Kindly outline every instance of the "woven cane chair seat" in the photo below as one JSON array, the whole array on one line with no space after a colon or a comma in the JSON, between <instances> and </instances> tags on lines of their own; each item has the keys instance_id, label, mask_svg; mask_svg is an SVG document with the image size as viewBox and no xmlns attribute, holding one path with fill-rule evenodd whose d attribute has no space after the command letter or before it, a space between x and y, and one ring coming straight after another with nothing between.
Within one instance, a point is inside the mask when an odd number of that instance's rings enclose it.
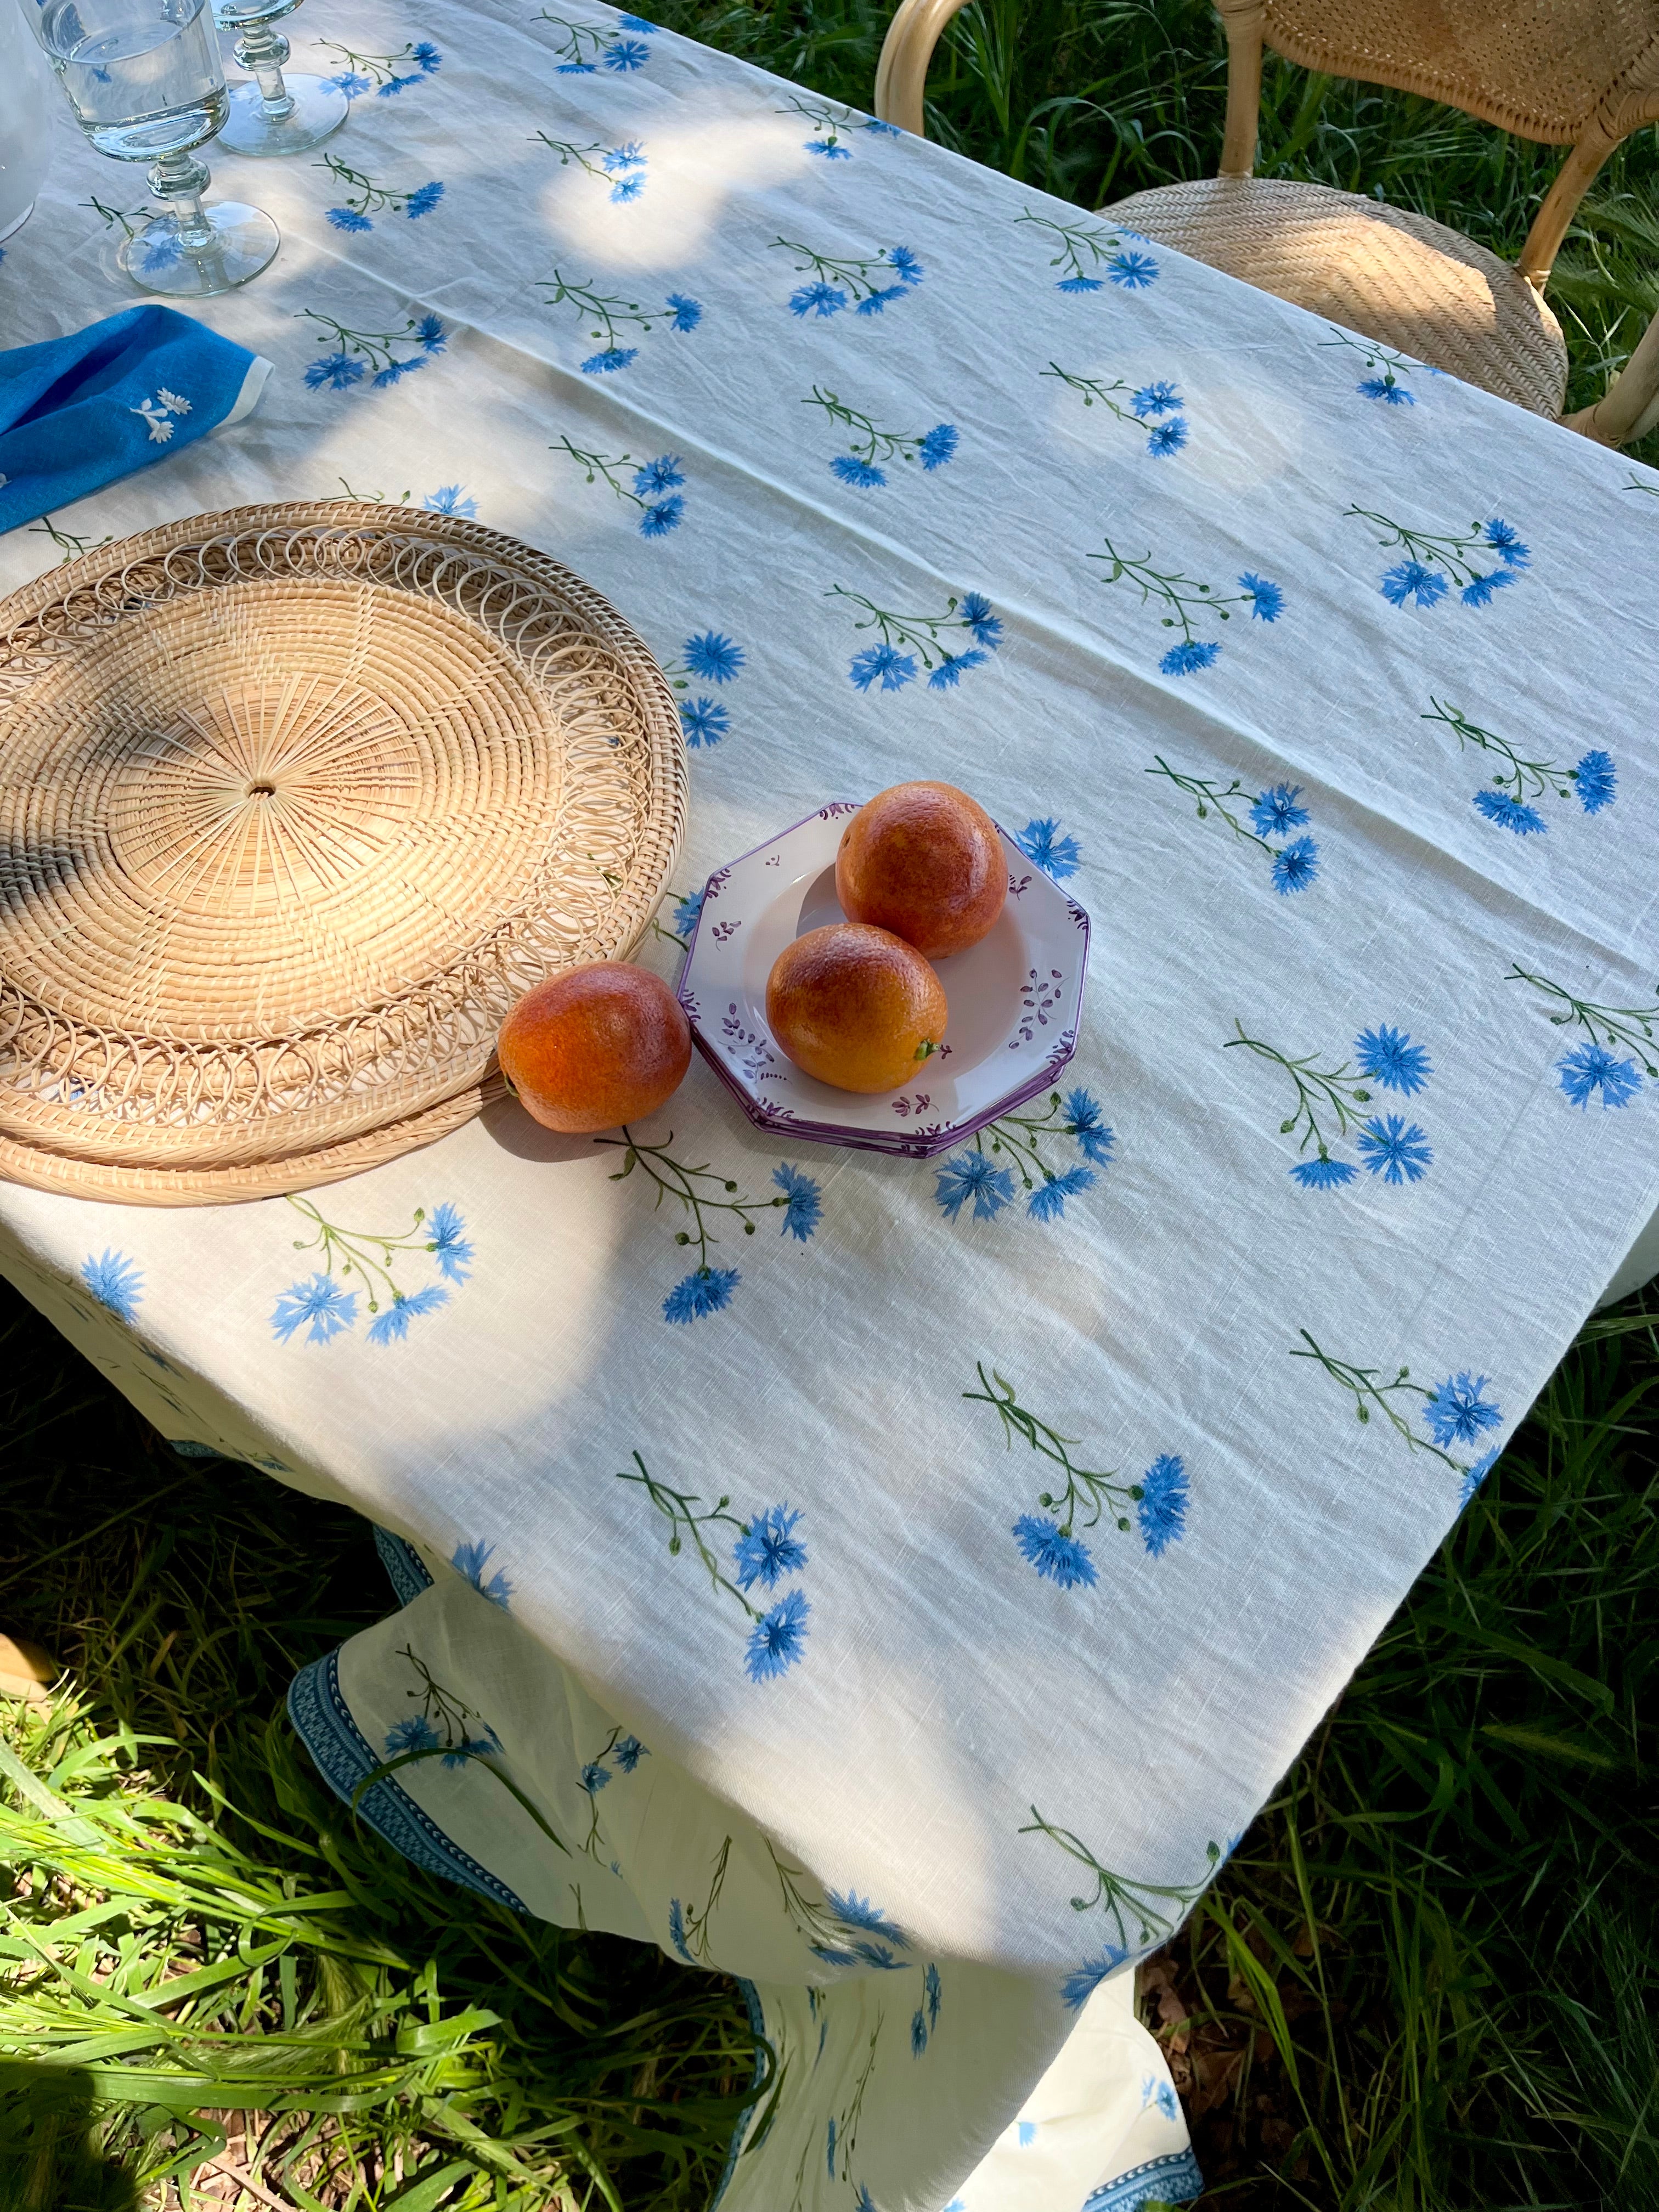
<instances>
[{"instance_id":1,"label":"woven cane chair seat","mask_svg":"<svg viewBox=\"0 0 1659 2212\"><path fill-rule=\"evenodd\" d=\"M318 501L194 517L88 555L0 602L0 1173L38 1186L143 1203L220 1203L330 1182L430 1141L478 1109L501 1019L524 989L572 963L624 954L647 926L678 851L687 798L683 744L672 692L641 641L605 602L556 563L476 523L366 504Z\"/></svg>"},{"instance_id":2,"label":"woven cane chair seat","mask_svg":"<svg viewBox=\"0 0 1659 2212\"><path fill-rule=\"evenodd\" d=\"M1568 375L1565 342L1552 311L1512 266L1446 226L1379 203L1305 182L1229 176L1146 190L1102 210L1105 221L1137 232L1553 420L1559 417Z\"/></svg>"}]
</instances>

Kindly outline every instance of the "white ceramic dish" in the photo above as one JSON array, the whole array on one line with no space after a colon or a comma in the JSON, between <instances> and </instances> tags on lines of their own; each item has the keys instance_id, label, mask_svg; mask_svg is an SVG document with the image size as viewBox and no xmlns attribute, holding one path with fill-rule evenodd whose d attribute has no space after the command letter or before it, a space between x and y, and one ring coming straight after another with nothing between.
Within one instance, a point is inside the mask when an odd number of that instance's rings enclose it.
<instances>
[{"instance_id":1,"label":"white ceramic dish","mask_svg":"<svg viewBox=\"0 0 1659 2212\"><path fill-rule=\"evenodd\" d=\"M932 1157L957 1145L1050 1085L1075 1050L1088 966L1089 916L998 827L1009 870L1011 892L995 927L979 945L939 963L949 1010L945 1043L902 1091L867 1097L834 1089L804 1074L772 1042L764 1018L767 981L778 953L797 936L844 918L835 892L835 860L845 819L859 803L836 799L710 876L678 988L699 1048L757 1125L779 1133L911 1157Z\"/></svg>"}]
</instances>

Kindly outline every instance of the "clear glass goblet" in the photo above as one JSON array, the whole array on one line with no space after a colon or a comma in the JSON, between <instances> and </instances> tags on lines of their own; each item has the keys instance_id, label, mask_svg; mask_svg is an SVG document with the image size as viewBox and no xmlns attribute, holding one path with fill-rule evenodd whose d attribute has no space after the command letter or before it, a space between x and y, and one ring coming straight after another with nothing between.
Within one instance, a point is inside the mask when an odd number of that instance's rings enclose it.
<instances>
[{"instance_id":1,"label":"clear glass goblet","mask_svg":"<svg viewBox=\"0 0 1659 2212\"><path fill-rule=\"evenodd\" d=\"M290 48L288 40L271 27L299 5L299 0L216 0L215 16L220 31L241 33L233 51L237 63L252 72L253 81L229 88L229 118L218 134L220 144L235 153L257 156L274 156L301 153L314 147L342 125L350 107L346 94L328 80L314 75L283 75Z\"/></svg>"},{"instance_id":2,"label":"clear glass goblet","mask_svg":"<svg viewBox=\"0 0 1659 2212\"><path fill-rule=\"evenodd\" d=\"M228 100L208 0L45 0L38 20L41 41L85 133L98 151L119 161L149 162L149 191L167 208L126 240L117 257L124 271L140 289L174 297L205 297L231 290L265 268L278 250L281 234L264 211L237 202L202 203L210 173L192 150L218 132L227 117Z\"/></svg>"}]
</instances>

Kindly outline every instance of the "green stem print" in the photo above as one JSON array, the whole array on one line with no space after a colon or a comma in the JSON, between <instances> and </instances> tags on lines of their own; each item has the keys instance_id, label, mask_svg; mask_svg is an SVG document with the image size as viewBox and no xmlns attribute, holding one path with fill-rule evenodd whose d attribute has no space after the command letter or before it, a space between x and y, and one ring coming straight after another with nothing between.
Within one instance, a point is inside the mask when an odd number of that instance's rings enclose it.
<instances>
[{"instance_id":1,"label":"green stem print","mask_svg":"<svg viewBox=\"0 0 1659 2212\"><path fill-rule=\"evenodd\" d=\"M647 50L636 42L620 36L618 28L602 30L560 17L544 8L537 18L565 34L550 49L559 60L558 75L596 74L596 58L603 53L606 68L623 76L644 65Z\"/></svg>"},{"instance_id":2,"label":"green stem print","mask_svg":"<svg viewBox=\"0 0 1659 2212\"><path fill-rule=\"evenodd\" d=\"M1065 1199L1092 1186L1096 1178L1091 1170L1075 1166L1051 1168L1042 1156L1043 1139L1064 1137L1076 1140L1087 1158L1101 1168L1109 1165L1115 1141L1111 1132L1100 1123L1097 1104L1085 1092L1074 1091L1067 1102L1054 1090L1041 1115L1008 1115L994 1121L973 1136L972 1149L982 1158L1004 1164L1018 1176L1024 1191L1035 1196L1028 1209L1042 1220L1063 1213ZM1012 1195L1012 1187L991 1191L999 1206Z\"/></svg>"},{"instance_id":3,"label":"green stem print","mask_svg":"<svg viewBox=\"0 0 1659 2212\"><path fill-rule=\"evenodd\" d=\"M900 690L917 677L917 659L928 673L928 688L943 690L954 688L963 672L984 664L989 653L1000 650L1002 620L993 613L988 601L977 592L951 596L940 616L906 615L881 609L865 597L836 585L827 593L865 611L854 623L855 631L876 630L881 640L853 655L848 678L860 691ZM959 651L944 644L942 633L961 632L964 643Z\"/></svg>"},{"instance_id":4,"label":"green stem print","mask_svg":"<svg viewBox=\"0 0 1659 2212\"><path fill-rule=\"evenodd\" d=\"M1310 1143L1316 1146L1318 1161L1328 1161L1330 1143L1343 1138L1369 1118L1363 1109L1371 1103L1374 1095L1346 1062L1328 1071L1317 1068L1316 1054L1292 1059L1264 1042L1248 1036L1236 1018L1236 1036L1223 1046L1224 1050L1243 1047L1284 1071L1296 1088L1296 1110L1279 1124L1279 1134L1298 1133L1297 1152L1304 1152ZM1326 1127L1321 1127L1321 1115L1326 1117Z\"/></svg>"},{"instance_id":5,"label":"green stem print","mask_svg":"<svg viewBox=\"0 0 1659 2212\"><path fill-rule=\"evenodd\" d=\"M1055 288L1072 294L1098 292L1105 281L1124 289L1143 289L1155 280L1158 272L1155 258L1138 247L1126 245L1122 235L1082 222L1064 223L1026 211L1014 220L1048 234L1042 243L1054 248L1048 265L1063 270Z\"/></svg>"},{"instance_id":6,"label":"green stem print","mask_svg":"<svg viewBox=\"0 0 1659 2212\"><path fill-rule=\"evenodd\" d=\"M1345 511L1345 517L1368 520L1378 533L1376 544L1405 557L1384 574L1378 588L1389 603L1403 609L1409 602L1429 609L1445 598L1449 587L1456 586L1462 603L1473 607L1486 606L1498 590L1513 585L1519 573L1530 565L1531 552L1511 526L1498 517L1472 523L1468 532L1418 532L1382 514L1353 506ZM1477 549L1484 555L1496 555L1496 564L1483 569L1469 557Z\"/></svg>"},{"instance_id":7,"label":"green stem print","mask_svg":"<svg viewBox=\"0 0 1659 2212\"><path fill-rule=\"evenodd\" d=\"M1106 1868L1076 1834L1048 1821L1033 1804L1030 1822L1019 1829L1019 1834L1042 1834L1094 1876L1093 1889L1069 1899L1073 1911L1082 1913L1101 1909L1115 1931L1108 1948L1110 1966L1122 1963L1132 1953L1167 1941L1207 1886L1222 1858L1221 1847L1212 1840L1206 1846L1206 1872L1192 1885L1163 1885L1122 1876Z\"/></svg>"},{"instance_id":8,"label":"green stem print","mask_svg":"<svg viewBox=\"0 0 1659 2212\"><path fill-rule=\"evenodd\" d=\"M1361 395L1395 406L1411 406L1416 404L1416 395L1401 380L1416 375L1433 377L1443 374L1429 365L1412 359L1376 342L1355 337L1328 325L1333 335L1322 343L1322 349L1344 349L1359 355L1366 370L1382 369L1382 375L1373 374L1361 380L1356 387Z\"/></svg>"},{"instance_id":9,"label":"green stem print","mask_svg":"<svg viewBox=\"0 0 1659 2212\"><path fill-rule=\"evenodd\" d=\"M709 1229L706 1216L721 1212L731 1212L741 1220L745 1237L756 1234L755 1214L789 1205L787 1194L757 1200L738 1194L739 1187L736 1181L722 1177L706 1164L694 1166L674 1160L667 1149L674 1142L672 1131L661 1145L650 1145L635 1139L624 1125L621 1139L595 1138L596 1145L625 1149L624 1164L608 1179L626 1180L637 1168L657 1188L653 1208L659 1207L665 1196L673 1199L691 1213L693 1229L677 1231L674 1242L680 1246L697 1245L699 1270L708 1270L708 1246L719 1241Z\"/></svg>"},{"instance_id":10,"label":"green stem print","mask_svg":"<svg viewBox=\"0 0 1659 2212\"><path fill-rule=\"evenodd\" d=\"M1014 1386L994 1370L989 1375L981 1361L975 1363L981 1389L962 1394L966 1401L990 1405L998 1413L1010 1449L1017 1437L1059 1468L1066 1480L1063 1490L1042 1490L1036 1501L1045 1513L1057 1516L1057 1536L1078 1555L1068 1575L1039 1566L1066 1587L1073 1580L1094 1582L1094 1571L1081 1571L1078 1561L1087 1563L1087 1552L1073 1540L1073 1528L1080 1515L1083 1529L1092 1529L1109 1510L1117 1529L1127 1533L1133 1526L1126 1508L1141 1502L1144 1486L1122 1482L1115 1471L1092 1471L1073 1466L1068 1450L1080 1440L1066 1437L1020 1404Z\"/></svg>"},{"instance_id":11,"label":"green stem print","mask_svg":"<svg viewBox=\"0 0 1659 2212\"><path fill-rule=\"evenodd\" d=\"M550 278L533 280L549 308L569 305L586 327L586 335L601 344L601 351L579 364L584 374L596 374L624 369L636 356L637 349L621 343L623 335L631 328L647 336L660 323L680 333L696 330L702 318L702 304L682 294L671 294L661 307L646 308L619 295L601 295L591 285L569 282L556 266Z\"/></svg>"},{"instance_id":12,"label":"green stem print","mask_svg":"<svg viewBox=\"0 0 1659 2212\"><path fill-rule=\"evenodd\" d=\"M1109 586L1126 583L1139 592L1141 605L1156 604L1170 610L1159 617L1161 628L1180 628L1182 641L1168 648L1159 662L1160 672L1171 677L1194 673L1212 666L1222 649L1218 641L1201 640L1194 635L1194 621L1224 623L1231 619L1233 607L1245 606L1253 618L1272 624L1284 611L1284 595L1280 586L1248 570L1240 575L1238 592L1218 595L1210 584L1190 579L1179 571L1162 572L1152 566L1151 553L1139 560L1121 555L1109 538L1102 553L1086 555L1088 560L1109 563L1109 570L1099 580Z\"/></svg>"},{"instance_id":13,"label":"green stem print","mask_svg":"<svg viewBox=\"0 0 1659 2212\"><path fill-rule=\"evenodd\" d=\"M641 1487L669 1529L669 1556L680 1557L689 1544L709 1577L713 1593L732 1599L750 1625L743 1664L751 1683L779 1679L803 1657L811 1607L799 1587L784 1592L763 1612L745 1593L757 1583L769 1594L810 1563L805 1546L793 1532L802 1516L782 1504L769 1506L746 1522L729 1511L731 1495L724 1492L708 1507L698 1493L682 1492L651 1476L636 1449L633 1470L617 1471L616 1480ZM732 1530L715 1540L732 1543L732 1574L728 1574L707 1531Z\"/></svg>"},{"instance_id":14,"label":"green stem print","mask_svg":"<svg viewBox=\"0 0 1659 2212\"><path fill-rule=\"evenodd\" d=\"M358 83L343 87L349 93L373 88L380 94L399 94L437 70L442 59L440 52L427 40L407 44L395 54L375 55L359 52L334 41L319 41L325 51L337 57L343 67L343 71L360 80Z\"/></svg>"},{"instance_id":15,"label":"green stem print","mask_svg":"<svg viewBox=\"0 0 1659 2212\"><path fill-rule=\"evenodd\" d=\"M406 488L395 501L391 501L389 495L381 490L360 490L354 489L343 476L336 478L342 485L342 498L358 503L406 505L411 500L411 491Z\"/></svg>"},{"instance_id":16,"label":"green stem print","mask_svg":"<svg viewBox=\"0 0 1659 2212\"><path fill-rule=\"evenodd\" d=\"M1490 788L1475 793L1473 803L1486 819L1520 836L1543 834L1549 826L1528 801L1547 795L1560 799L1577 797L1587 815L1600 812L1614 799L1617 781L1613 761L1603 750L1589 750L1572 768L1562 768L1551 760L1522 757L1507 739L1472 722L1462 711L1431 696L1431 711L1420 718L1446 725L1458 738L1461 751L1472 748L1502 764L1495 768Z\"/></svg>"},{"instance_id":17,"label":"green stem print","mask_svg":"<svg viewBox=\"0 0 1659 2212\"><path fill-rule=\"evenodd\" d=\"M678 455L666 454L641 464L628 453L611 457L575 447L567 435L548 450L564 453L583 469L586 483L602 479L619 500L634 505L641 513L641 534L658 537L678 526L685 504L676 490L686 482ZM620 471L631 471L631 485L619 480Z\"/></svg>"},{"instance_id":18,"label":"green stem print","mask_svg":"<svg viewBox=\"0 0 1659 2212\"><path fill-rule=\"evenodd\" d=\"M841 142L840 131L857 121L863 122L855 110L822 100L791 94L785 105L774 110L779 115L798 114L811 125L813 136L805 144L805 150L829 161L852 159L852 149ZM891 127L864 122L863 127L884 132Z\"/></svg>"},{"instance_id":19,"label":"green stem print","mask_svg":"<svg viewBox=\"0 0 1659 2212\"><path fill-rule=\"evenodd\" d=\"M1310 821L1309 811L1301 803L1302 787L1282 784L1262 790L1254 797L1237 776L1223 789L1213 781L1176 770L1160 756L1155 756L1155 765L1142 772L1162 777L1194 800L1198 820L1217 819L1230 830L1235 840L1255 847L1269 859L1273 889L1285 896L1307 887L1318 874L1318 847L1311 836L1291 835ZM1274 836L1286 841L1277 845L1270 841Z\"/></svg>"},{"instance_id":20,"label":"green stem print","mask_svg":"<svg viewBox=\"0 0 1659 2212\"><path fill-rule=\"evenodd\" d=\"M729 1862L733 1838L726 1836L714 1862L710 1888L701 1910L685 1908L678 1898L671 1900L669 1917L670 1938L678 1954L690 1963L710 1964L708 1923L720 1899Z\"/></svg>"},{"instance_id":21,"label":"green stem print","mask_svg":"<svg viewBox=\"0 0 1659 2212\"><path fill-rule=\"evenodd\" d=\"M821 254L802 242L776 237L770 242L772 249L783 250L794 257L794 272L811 280L791 295L789 306L797 317L829 318L854 303L858 314L866 317L881 313L921 282L925 272L915 255L902 246L884 247L869 257L840 257Z\"/></svg>"},{"instance_id":22,"label":"green stem print","mask_svg":"<svg viewBox=\"0 0 1659 2212\"><path fill-rule=\"evenodd\" d=\"M1620 489L1627 493L1632 491L1650 495L1659 496L1659 484L1644 483L1632 475L1629 482Z\"/></svg>"},{"instance_id":23,"label":"green stem print","mask_svg":"<svg viewBox=\"0 0 1659 2212\"><path fill-rule=\"evenodd\" d=\"M28 526L28 534L46 534L60 553L59 565L64 565L90 550L94 550L112 542L112 534L109 533L96 540L63 531L56 526L51 514L45 514L38 522Z\"/></svg>"},{"instance_id":24,"label":"green stem print","mask_svg":"<svg viewBox=\"0 0 1659 2212\"><path fill-rule=\"evenodd\" d=\"M372 214L386 212L400 214L413 221L430 212L443 197L444 185L434 180L401 191L376 186L367 173L357 170L331 153L313 166L324 167L337 182L350 188L343 197L343 205L325 210L326 218L334 228L349 231L366 231L373 228Z\"/></svg>"},{"instance_id":25,"label":"green stem print","mask_svg":"<svg viewBox=\"0 0 1659 2212\"><path fill-rule=\"evenodd\" d=\"M377 388L391 386L424 365L428 356L444 350L448 332L441 318L432 313L407 318L403 331L392 332L364 332L350 329L328 315L307 308L297 312L295 319L308 319L320 326L318 344L333 349L311 362L303 374L307 388L345 389L362 382L367 374ZM397 347L409 343L416 350L399 356Z\"/></svg>"},{"instance_id":26,"label":"green stem print","mask_svg":"<svg viewBox=\"0 0 1659 2212\"><path fill-rule=\"evenodd\" d=\"M884 2023L884 2008L879 2009L869 2040L867 2055L848 2104L840 2115L837 2131L841 2179L849 2182L865 2098L874 2069L878 2043ZM863 2207L870 2203L867 2191L860 2189L856 2212L863 2212Z\"/></svg>"},{"instance_id":27,"label":"green stem print","mask_svg":"<svg viewBox=\"0 0 1659 2212\"><path fill-rule=\"evenodd\" d=\"M95 196L77 204L98 214L107 229L118 228L126 241L131 242L137 234L137 226L146 225L154 218L155 210L146 204L126 211L103 204Z\"/></svg>"},{"instance_id":28,"label":"green stem print","mask_svg":"<svg viewBox=\"0 0 1659 2212\"><path fill-rule=\"evenodd\" d=\"M322 1342L355 1327L359 1297L374 1318L368 1331L368 1342L382 1346L404 1339L411 1321L447 1304L450 1293L443 1284L429 1283L411 1291L394 1278L400 1261L419 1251L433 1255L446 1284L458 1285L468 1281L474 1253L459 1211L447 1200L428 1216L424 1208L416 1208L410 1229L393 1234L349 1230L328 1220L311 1199L290 1194L285 1200L313 1227L310 1237L294 1239L294 1250L316 1255L317 1269L307 1281L295 1283L277 1302L271 1325L279 1341L287 1342L303 1327L307 1342Z\"/></svg>"},{"instance_id":29,"label":"green stem print","mask_svg":"<svg viewBox=\"0 0 1659 2212\"><path fill-rule=\"evenodd\" d=\"M833 391L814 386L811 398L800 404L821 408L832 420L844 425L855 434L849 439L848 453L836 456L829 465L840 480L860 488L884 487L888 479L880 464L897 459L911 464L920 458L924 471L930 473L951 461L959 440L955 426L943 422L925 432L904 434L879 429L871 416L845 404Z\"/></svg>"},{"instance_id":30,"label":"green stem print","mask_svg":"<svg viewBox=\"0 0 1659 2212\"><path fill-rule=\"evenodd\" d=\"M1659 1081L1659 1065L1655 1065L1655 1055L1659 1054L1659 1036L1656 1036L1656 1024L1659 1024L1659 1003L1644 1007L1615 1006L1578 999L1559 983L1515 965L1503 980L1524 981L1562 1008L1547 1015L1553 1026L1583 1027L1592 1044L1609 1049L1623 1046L1635 1054L1647 1076Z\"/></svg>"},{"instance_id":31,"label":"green stem print","mask_svg":"<svg viewBox=\"0 0 1659 2212\"><path fill-rule=\"evenodd\" d=\"M708 1573L714 1590L732 1598L753 1624L762 1621L762 1613L723 1571L720 1558L703 1533L706 1528L720 1526L731 1528L739 1537L748 1535L750 1526L729 1512L730 1493L722 1493L713 1506L698 1510L703 1501L698 1493L682 1493L650 1475L637 1449L632 1454L635 1471L618 1471L615 1479L642 1487L652 1505L669 1526L669 1556L679 1557L689 1544Z\"/></svg>"},{"instance_id":32,"label":"green stem print","mask_svg":"<svg viewBox=\"0 0 1659 2212\"><path fill-rule=\"evenodd\" d=\"M1305 1329L1300 1330L1303 1346L1291 1348L1290 1357L1314 1362L1352 1397L1357 1421L1368 1426L1377 1412L1412 1452L1426 1454L1463 1479L1462 1498L1466 1503L1498 1455L1494 1448L1474 1463L1455 1458L1447 1446L1475 1443L1502 1422L1501 1407L1486 1396L1487 1377L1462 1370L1453 1373L1431 1389L1413 1380L1408 1366L1401 1365L1390 1377L1385 1370L1358 1366L1328 1353ZM1420 1401L1419 1415L1430 1431L1426 1438L1415 1430L1397 1401Z\"/></svg>"},{"instance_id":33,"label":"green stem print","mask_svg":"<svg viewBox=\"0 0 1659 2212\"><path fill-rule=\"evenodd\" d=\"M561 168L574 164L592 178L607 186L610 200L622 204L637 198L643 188L646 157L636 141L610 149L597 143L581 146L553 138L543 131L532 135L530 143L540 143L558 155Z\"/></svg>"},{"instance_id":34,"label":"green stem print","mask_svg":"<svg viewBox=\"0 0 1659 2212\"><path fill-rule=\"evenodd\" d=\"M1085 409L1099 404L1121 423L1147 432L1147 451L1154 456L1165 456L1180 450L1188 441L1188 425L1179 411L1183 403L1173 385L1161 381L1134 389L1121 377L1108 382L1068 371L1052 361L1039 374L1056 379L1081 396ZM1127 404L1117 399L1118 393L1128 394Z\"/></svg>"},{"instance_id":35,"label":"green stem print","mask_svg":"<svg viewBox=\"0 0 1659 2212\"><path fill-rule=\"evenodd\" d=\"M767 1848L778 1879L785 1915L817 1958L837 1967L868 1967L881 1971L902 1971L908 1963L894 1954L909 1948L908 1936L877 1905L853 1893L824 1892L815 1897L809 1893L809 1878L803 1869L784 1861L769 1840Z\"/></svg>"}]
</instances>

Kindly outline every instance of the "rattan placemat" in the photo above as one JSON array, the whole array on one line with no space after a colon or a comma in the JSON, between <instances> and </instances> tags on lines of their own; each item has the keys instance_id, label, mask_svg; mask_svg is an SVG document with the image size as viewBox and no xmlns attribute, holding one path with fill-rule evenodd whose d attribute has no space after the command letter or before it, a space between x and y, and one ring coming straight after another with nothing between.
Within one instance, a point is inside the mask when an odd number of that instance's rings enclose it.
<instances>
[{"instance_id":1,"label":"rattan placemat","mask_svg":"<svg viewBox=\"0 0 1659 2212\"><path fill-rule=\"evenodd\" d=\"M683 740L672 691L643 645L606 602L556 562L474 522L372 504L334 501L254 507L179 521L87 555L0 602L0 1175L41 1187L148 1204L228 1202L338 1179L432 1139L477 1110L501 1019L523 989L572 963L625 954L648 924L678 851L687 802Z\"/></svg>"}]
</instances>

